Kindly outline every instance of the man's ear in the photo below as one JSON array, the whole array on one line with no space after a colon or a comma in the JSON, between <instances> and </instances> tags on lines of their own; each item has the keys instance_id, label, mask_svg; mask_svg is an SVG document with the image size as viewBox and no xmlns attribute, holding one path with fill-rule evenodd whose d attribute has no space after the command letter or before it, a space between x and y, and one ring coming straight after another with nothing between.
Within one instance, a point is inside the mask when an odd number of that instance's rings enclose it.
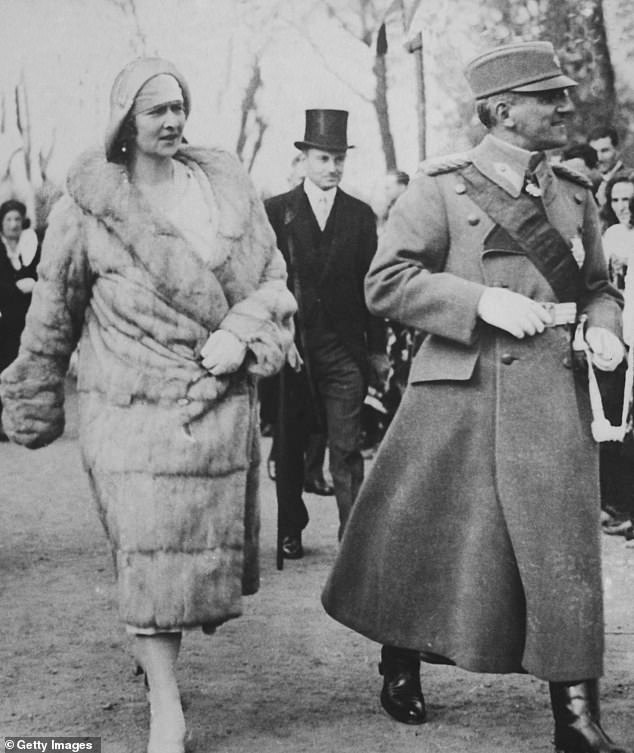
<instances>
[{"instance_id":1,"label":"man's ear","mask_svg":"<svg viewBox=\"0 0 634 753\"><path fill-rule=\"evenodd\" d=\"M495 110L496 116L497 121L506 127L511 129L515 126L515 122L510 116L510 106L507 102L501 101L497 103Z\"/></svg>"}]
</instances>

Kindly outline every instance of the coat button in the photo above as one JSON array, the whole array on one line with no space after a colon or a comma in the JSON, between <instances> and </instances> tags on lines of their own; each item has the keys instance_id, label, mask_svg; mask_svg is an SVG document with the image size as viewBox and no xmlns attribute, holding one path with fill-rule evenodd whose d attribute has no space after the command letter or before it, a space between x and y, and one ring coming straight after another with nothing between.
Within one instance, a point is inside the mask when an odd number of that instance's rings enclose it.
<instances>
[{"instance_id":1,"label":"coat button","mask_svg":"<svg viewBox=\"0 0 634 753\"><path fill-rule=\"evenodd\" d=\"M501 357L501 362L505 365L509 365L513 363L517 359L513 354L509 353L504 353Z\"/></svg>"},{"instance_id":2,"label":"coat button","mask_svg":"<svg viewBox=\"0 0 634 753\"><path fill-rule=\"evenodd\" d=\"M467 219L468 224L474 226L480 223L480 217L477 215L469 215Z\"/></svg>"},{"instance_id":3,"label":"coat button","mask_svg":"<svg viewBox=\"0 0 634 753\"><path fill-rule=\"evenodd\" d=\"M575 201L579 204L582 204L584 199L584 196L580 193L575 193L574 196Z\"/></svg>"},{"instance_id":4,"label":"coat button","mask_svg":"<svg viewBox=\"0 0 634 753\"><path fill-rule=\"evenodd\" d=\"M191 401L187 398L181 398L177 400L177 404L180 406L185 406L189 405Z\"/></svg>"},{"instance_id":5,"label":"coat button","mask_svg":"<svg viewBox=\"0 0 634 753\"><path fill-rule=\"evenodd\" d=\"M460 183L456 184L455 189L456 194L461 195L466 193L466 187L463 183Z\"/></svg>"},{"instance_id":6,"label":"coat button","mask_svg":"<svg viewBox=\"0 0 634 753\"><path fill-rule=\"evenodd\" d=\"M571 369L573 365L572 357L570 355L567 355L563 358L562 362L564 367L568 369Z\"/></svg>"}]
</instances>

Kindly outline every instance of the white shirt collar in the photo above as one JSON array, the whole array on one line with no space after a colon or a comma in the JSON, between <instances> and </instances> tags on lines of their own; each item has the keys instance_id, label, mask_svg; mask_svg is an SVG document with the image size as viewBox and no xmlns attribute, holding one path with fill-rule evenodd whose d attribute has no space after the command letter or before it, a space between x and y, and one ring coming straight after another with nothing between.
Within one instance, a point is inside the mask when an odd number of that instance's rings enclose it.
<instances>
[{"instance_id":1,"label":"white shirt collar","mask_svg":"<svg viewBox=\"0 0 634 753\"><path fill-rule=\"evenodd\" d=\"M316 207L320 206L320 200L323 201L325 197L325 205L330 213L336 194L336 187L327 190L323 190L316 185L310 178L306 177L303 184L304 190L314 211Z\"/></svg>"}]
</instances>

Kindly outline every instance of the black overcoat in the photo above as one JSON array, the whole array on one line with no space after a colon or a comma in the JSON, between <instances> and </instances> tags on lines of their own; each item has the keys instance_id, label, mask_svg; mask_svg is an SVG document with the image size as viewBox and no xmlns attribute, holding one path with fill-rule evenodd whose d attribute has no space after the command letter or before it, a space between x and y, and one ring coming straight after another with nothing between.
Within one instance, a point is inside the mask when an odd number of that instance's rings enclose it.
<instances>
[{"instance_id":1,"label":"black overcoat","mask_svg":"<svg viewBox=\"0 0 634 753\"><path fill-rule=\"evenodd\" d=\"M369 206L338 188L332 211L334 224L331 242L327 248L319 276L315 283L322 307L330 323L367 380L369 370L368 355L372 353L385 353L385 326L382 320L369 314L364 295L364 279L377 248L376 223L374 215ZM301 298L301 291L297 291L298 275L297 266L313 242L313 224L315 220L302 184L289 192L273 197L265 202L265 209L276 235L278 246L286 261L289 272L288 284L290 289ZM302 352L302 322L300 301L300 313L296 320L297 344L305 359L307 355Z\"/></svg>"}]
</instances>

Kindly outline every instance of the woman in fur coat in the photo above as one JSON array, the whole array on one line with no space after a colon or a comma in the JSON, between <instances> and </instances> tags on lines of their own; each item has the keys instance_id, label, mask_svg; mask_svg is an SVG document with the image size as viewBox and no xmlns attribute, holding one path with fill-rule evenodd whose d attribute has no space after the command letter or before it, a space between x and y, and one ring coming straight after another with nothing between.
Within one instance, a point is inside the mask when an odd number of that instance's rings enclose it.
<instances>
[{"instance_id":1,"label":"woman in fur coat","mask_svg":"<svg viewBox=\"0 0 634 753\"><path fill-rule=\"evenodd\" d=\"M11 439L34 449L50 443L64 431L64 378L72 350L80 342L78 372L81 449L98 510L114 552L121 617L135 637L136 658L146 674L150 690L151 716L148 753L181 753L185 748L185 724L174 670L183 628L201 626L206 633L241 613L241 597L258 589L257 428L255 378L279 371L293 340L292 323L295 303L286 286L286 270L258 197L236 160L222 150L183 146L182 132L190 107L190 89L172 64L157 58L143 58L130 63L115 80L104 148L83 153L68 173L67 192L51 215L36 286L18 358L1 376L6 430Z\"/></svg>"}]
</instances>

